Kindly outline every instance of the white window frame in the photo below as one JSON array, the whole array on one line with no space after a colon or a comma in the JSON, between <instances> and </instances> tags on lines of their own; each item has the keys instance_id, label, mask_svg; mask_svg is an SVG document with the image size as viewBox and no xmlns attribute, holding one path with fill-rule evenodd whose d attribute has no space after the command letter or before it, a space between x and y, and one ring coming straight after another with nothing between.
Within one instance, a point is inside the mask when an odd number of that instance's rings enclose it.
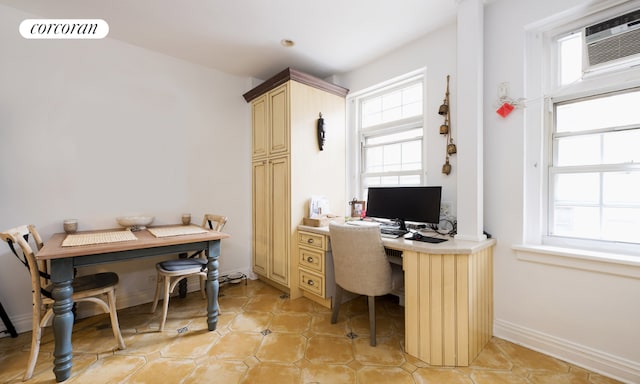
<instances>
[{"instance_id":1,"label":"white window frame","mask_svg":"<svg viewBox=\"0 0 640 384\"><path fill-rule=\"evenodd\" d=\"M559 80L550 74L559 73L557 55L553 40L565 33L636 8L640 2L613 0L585 7L580 7L527 27L525 48L526 75L525 82L527 105L525 118L524 227L522 243L513 246L518 258L523 260L631 277L640 278L640 246L633 244L606 243L595 241L548 237L549 177L548 168L550 164L553 126L553 102L592 96L640 86L640 68L636 67L599 73L591 73L581 81L561 87L556 85Z\"/></svg>"},{"instance_id":2,"label":"white window frame","mask_svg":"<svg viewBox=\"0 0 640 384\"><path fill-rule=\"evenodd\" d=\"M384 172L388 175L418 175L420 179L419 185L425 185L426 181L425 175L426 171L426 120L425 116L427 95L426 86L426 69L420 69L392 79L352 94L347 98L349 135L347 142L348 148L348 164L351 173L347 191L349 195L362 200L366 199L363 177L379 174L366 174L363 169L364 163L364 140L365 136L383 135L422 127L422 153L421 166L419 170L409 171ZM423 90L422 99L422 115L417 116L365 128L361 128L361 104L365 101L383 94L391 92L421 81Z\"/></svg>"},{"instance_id":3,"label":"white window frame","mask_svg":"<svg viewBox=\"0 0 640 384\"><path fill-rule=\"evenodd\" d=\"M548 127L549 137L547 145L552 156L547 167L548 173L548 214L546 222L547 226L542 242L546 244L573 244L573 246L588 249L610 249L612 246L621 250L628 248L633 252L640 248L640 240L633 243L616 243L612 240L572 239L565 236L553 234L551 227L554 219L553 190L555 189L554 176L560 174L599 173L601 178L608 173L631 172L637 172L640 168L640 164L605 164L560 166L556 164L557 158L556 138L573 137L579 137L586 134L603 134L624 131L630 129L638 129L638 125L622 127L609 127L583 132L555 133L555 122L551 122ZM561 98L550 97L552 105L550 120L554 121L557 107L566 103L579 102L595 98L605 97L630 91L636 93L640 92L640 87L629 88L626 83L618 85L616 92L601 92L595 91L593 97L576 97L568 94ZM599 194L601 200L599 206L601 210L607 207L603 200L603 194L601 190ZM603 224L601 216L599 225Z\"/></svg>"}]
</instances>

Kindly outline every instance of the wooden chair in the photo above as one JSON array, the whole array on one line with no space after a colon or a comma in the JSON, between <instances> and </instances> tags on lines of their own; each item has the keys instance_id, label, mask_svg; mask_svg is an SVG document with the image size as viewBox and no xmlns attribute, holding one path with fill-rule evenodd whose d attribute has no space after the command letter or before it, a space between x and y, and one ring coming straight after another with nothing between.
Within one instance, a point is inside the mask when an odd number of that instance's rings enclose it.
<instances>
[{"instance_id":1,"label":"wooden chair","mask_svg":"<svg viewBox=\"0 0 640 384\"><path fill-rule=\"evenodd\" d=\"M43 328L53 316L53 300L50 293L51 285L45 262L36 260L35 254L29 243L29 235L39 251L43 245L42 239L33 225L24 225L0 232L0 238L8 243L12 251L29 271L31 277L32 291L32 308L33 312L31 352L23 380L28 380L32 376L38 356ZM119 349L125 349L126 347L120 331L116 309L115 289L118 283L118 277L116 273L108 272L74 278L72 285L73 289L72 300L76 303L86 301L92 302L98 305L106 312L110 314L112 329ZM19 256L15 246L18 243L24 257ZM99 296L106 295L108 304Z\"/></svg>"},{"instance_id":2,"label":"wooden chair","mask_svg":"<svg viewBox=\"0 0 640 384\"><path fill-rule=\"evenodd\" d=\"M205 283L207 276L207 258L204 250L195 253L188 258L168 260L156 264L157 274L157 284L155 293L151 313L155 313L160 296L160 290L164 291L162 317L159 330L163 332L166 321L168 309L169 298L180 281L191 276L200 276L200 288L203 298L206 298ZM203 228L209 228L218 232L222 231L227 222L227 217L213 214L205 214L202 223Z\"/></svg>"},{"instance_id":3,"label":"wooden chair","mask_svg":"<svg viewBox=\"0 0 640 384\"><path fill-rule=\"evenodd\" d=\"M329 228L335 275L336 287L336 293L331 323L336 324L342 298L343 290L362 295L368 296L369 319L370 329L370 346L376 346L375 297L390 293L392 289L392 269L387 259L383 244L381 239L379 227L357 226L331 223Z\"/></svg>"}]
</instances>

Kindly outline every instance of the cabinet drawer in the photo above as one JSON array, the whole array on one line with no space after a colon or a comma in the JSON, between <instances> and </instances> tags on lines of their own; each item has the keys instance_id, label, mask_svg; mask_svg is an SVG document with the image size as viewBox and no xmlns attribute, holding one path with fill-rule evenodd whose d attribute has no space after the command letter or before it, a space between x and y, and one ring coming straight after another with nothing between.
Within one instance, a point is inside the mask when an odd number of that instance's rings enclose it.
<instances>
[{"instance_id":1,"label":"cabinet drawer","mask_svg":"<svg viewBox=\"0 0 640 384\"><path fill-rule=\"evenodd\" d=\"M324 251L312 249L300 246L298 247L299 255L299 265L310 270L315 271L321 274L324 274Z\"/></svg>"},{"instance_id":2,"label":"cabinet drawer","mask_svg":"<svg viewBox=\"0 0 640 384\"><path fill-rule=\"evenodd\" d=\"M324 298L325 289L324 284L325 286L324 278L316 274L301 268L299 271L299 287L304 290Z\"/></svg>"},{"instance_id":3,"label":"cabinet drawer","mask_svg":"<svg viewBox=\"0 0 640 384\"><path fill-rule=\"evenodd\" d=\"M326 236L307 232L300 231L298 234L298 243L305 246L319 249L326 250Z\"/></svg>"}]
</instances>

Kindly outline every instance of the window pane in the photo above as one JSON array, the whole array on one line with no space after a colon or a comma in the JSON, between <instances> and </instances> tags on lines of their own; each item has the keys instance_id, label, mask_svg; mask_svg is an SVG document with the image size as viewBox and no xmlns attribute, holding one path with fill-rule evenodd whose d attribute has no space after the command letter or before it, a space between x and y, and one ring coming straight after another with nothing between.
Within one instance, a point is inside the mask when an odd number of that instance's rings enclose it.
<instances>
[{"instance_id":1,"label":"window pane","mask_svg":"<svg viewBox=\"0 0 640 384\"><path fill-rule=\"evenodd\" d=\"M414 103L409 104L405 104L403 107L403 116L408 117L420 115L422 114L422 101Z\"/></svg>"},{"instance_id":2,"label":"window pane","mask_svg":"<svg viewBox=\"0 0 640 384\"><path fill-rule=\"evenodd\" d=\"M400 107L402 102L401 93L401 91L399 90L383 96L382 99L382 109L384 110L395 109Z\"/></svg>"},{"instance_id":3,"label":"window pane","mask_svg":"<svg viewBox=\"0 0 640 384\"><path fill-rule=\"evenodd\" d=\"M420 175L403 175L405 176L401 176L399 181L401 185L420 185L421 183L421 179Z\"/></svg>"},{"instance_id":4,"label":"window pane","mask_svg":"<svg viewBox=\"0 0 640 384\"><path fill-rule=\"evenodd\" d=\"M382 169L383 163L383 147L373 147L375 148L370 148L366 150L365 155L366 162L365 167L366 172L381 172L383 168Z\"/></svg>"},{"instance_id":5,"label":"window pane","mask_svg":"<svg viewBox=\"0 0 640 384\"><path fill-rule=\"evenodd\" d=\"M384 163L383 170L386 171L397 171L401 170L401 144L394 144L392 145L387 145L383 147L383 159Z\"/></svg>"},{"instance_id":6,"label":"window pane","mask_svg":"<svg viewBox=\"0 0 640 384\"><path fill-rule=\"evenodd\" d=\"M554 210L554 217L555 221L553 226L552 235L582 238L600 238L600 212L599 207L563 206L556 206Z\"/></svg>"},{"instance_id":7,"label":"window pane","mask_svg":"<svg viewBox=\"0 0 640 384\"><path fill-rule=\"evenodd\" d=\"M399 120L402 118L402 107L398 106L393 108L383 110L382 113L382 122L388 122L392 121Z\"/></svg>"},{"instance_id":8,"label":"window pane","mask_svg":"<svg viewBox=\"0 0 640 384\"><path fill-rule=\"evenodd\" d=\"M603 210L603 227L602 234L603 240L627 242L634 243L638 243L638 228L640 228L640 208L607 208Z\"/></svg>"},{"instance_id":9,"label":"window pane","mask_svg":"<svg viewBox=\"0 0 640 384\"><path fill-rule=\"evenodd\" d=\"M361 104L361 123L363 128L421 115L423 102L423 89L422 82L418 82L382 95L374 97L364 100Z\"/></svg>"},{"instance_id":10,"label":"window pane","mask_svg":"<svg viewBox=\"0 0 640 384\"><path fill-rule=\"evenodd\" d=\"M418 103L422 101L423 92L422 91L422 83L416 84L407 88L404 88L402 92L403 103L406 104L414 103Z\"/></svg>"},{"instance_id":11,"label":"window pane","mask_svg":"<svg viewBox=\"0 0 640 384\"><path fill-rule=\"evenodd\" d=\"M405 140L413 139L417 138L421 138L423 134L422 128L416 128L418 129L413 129L390 134L374 136L367 136L365 139L365 145L368 146L395 142Z\"/></svg>"},{"instance_id":12,"label":"window pane","mask_svg":"<svg viewBox=\"0 0 640 384\"><path fill-rule=\"evenodd\" d=\"M381 183L380 177L365 177L363 181L364 187L366 188L369 186L379 186Z\"/></svg>"},{"instance_id":13,"label":"window pane","mask_svg":"<svg viewBox=\"0 0 640 384\"><path fill-rule=\"evenodd\" d=\"M605 134L603 140L603 162L609 164L640 163L640 152L639 148L640 140L640 129L636 129L630 131L612 132Z\"/></svg>"},{"instance_id":14,"label":"window pane","mask_svg":"<svg viewBox=\"0 0 640 384\"><path fill-rule=\"evenodd\" d=\"M574 82L580 79L582 75L582 35L579 33L575 33L558 41L560 66L559 81L561 85L566 85Z\"/></svg>"},{"instance_id":15,"label":"window pane","mask_svg":"<svg viewBox=\"0 0 640 384\"><path fill-rule=\"evenodd\" d=\"M363 121L362 123L364 127L369 126L377 124L381 121L382 112L375 112L377 113L372 113L367 115L363 115Z\"/></svg>"},{"instance_id":16,"label":"window pane","mask_svg":"<svg viewBox=\"0 0 640 384\"><path fill-rule=\"evenodd\" d=\"M606 205L625 205L629 207L640 207L640 171L638 172L622 172L608 173L603 176L603 203ZM640 232L640 226L635 230Z\"/></svg>"},{"instance_id":17,"label":"window pane","mask_svg":"<svg viewBox=\"0 0 640 384\"><path fill-rule=\"evenodd\" d=\"M569 103L556 105L556 132L578 132L596 129L634 125L640 124L640 113L636 110L640 104L640 91L623 93Z\"/></svg>"},{"instance_id":18,"label":"window pane","mask_svg":"<svg viewBox=\"0 0 640 384\"><path fill-rule=\"evenodd\" d=\"M397 171L418 170L422 168L422 155L421 151L422 141L412 141L412 142L393 144L373 148L365 150L365 172L369 173L376 172L390 172Z\"/></svg>"},{"instance_id":19,"label":"window pane","mask_svg":"<svg viewBox=\"0 0 640 384\"><path fill-rule=\"evenodd\" d=\"M399 184L399 180L398 176L383 176L385 177L381 177L381 184L384 185L397 185Z\"/></svg>"},{"instance_id":20,"label":"window pane","mask_svg":"<svg viewBox=\"0 0 640 384\"><path fill-rule=\"evenodd\" d=\"M600 190L599 173L582 173L580 174L559 174L555 176L555 195L554 199L556 204L599 204Z\"/></svg>"},{"instance_id":21,"label":"window pane","mask_svg":"<svg viewBox=\"0 0 640 384\"><path fill-rule=\"evenodd\" d=\"M422 96L423 98L422 84L416 84L416 85L403 89L402 93L403 107L403 114L402 114L404 118L409 117L421 115L423 111Z\"/></svg>"},{"instance_id":22,"label":"window pane","mask_svg":"<svg viewBox=\"0 0 640 384\"><path fill-rule=\"evenodd\" d=\"M413 142L403 143L402 146L402 170L417 170L421 169L421 160L422 158L421 153L421 149L422 141L411 141Z\"/></svg>"},{"instance_id":23,"label":"window pane","mask_svg":"<svg viewBox=\"0 0 640 384\"><path fill-rule=\"evenodd\" d=\"M557 166L563 166L581 165L592 164L601 164L601 152L600 135L584 135L586 136L566 137L558 139L557 151Z\"/></svg>"},{"instance_id":24,"label":"window pane","mask_svg":"<svg viewBox=\"0 0 640 384\"><path fill-rule=\"evenodd\" d=\"M366 127L372 125L377 124L381 121L382 111L382 97L377 97L364 101L361 104L362 112L361 116L362 120L362 125Z\"/></svg>"}]
</instances>

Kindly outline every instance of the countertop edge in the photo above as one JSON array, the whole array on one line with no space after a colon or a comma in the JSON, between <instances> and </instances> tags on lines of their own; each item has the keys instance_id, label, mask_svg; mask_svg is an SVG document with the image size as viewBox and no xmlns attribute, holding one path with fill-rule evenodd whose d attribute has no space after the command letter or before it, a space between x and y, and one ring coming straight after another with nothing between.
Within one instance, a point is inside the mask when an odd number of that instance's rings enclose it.
<instances>
[{"instance_id":1,"label":"countertop edge","mask_svg":"<svg viewBox=\"0 0 640 384\"><path fill-rule=\"evenodd\" d=\"M390 249L394 249L402 251L412 251L421 253L438 254L473 254L496 244L497 241L493 238L480 241L461 240L450 238L446 241L439 244L425 243L399 238L394 239L388 238L383 238L382 240L385 247ZM329 235L329 227L317 227L302 225L298 225L297 230L324 235Z\"/></svg>"}]
</instances>

